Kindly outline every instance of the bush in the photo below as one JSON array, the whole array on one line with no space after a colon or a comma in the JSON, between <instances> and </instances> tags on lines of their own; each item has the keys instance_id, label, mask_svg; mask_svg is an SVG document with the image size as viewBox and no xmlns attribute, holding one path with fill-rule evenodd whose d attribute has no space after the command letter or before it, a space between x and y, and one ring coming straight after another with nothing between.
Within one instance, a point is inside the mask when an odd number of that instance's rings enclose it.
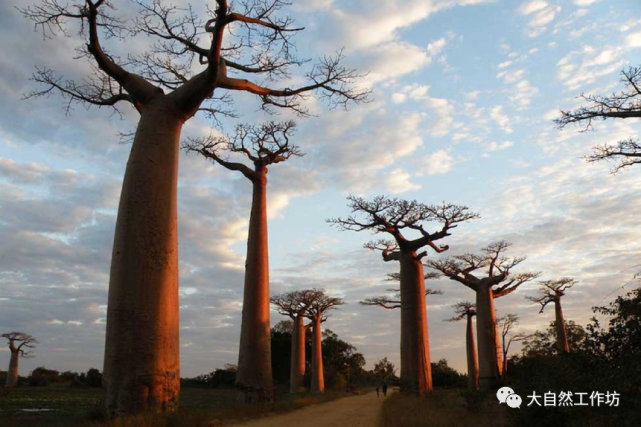
<instances>
[{"instance_id":1,"label":"bush","mask_svg":"<svg viewBox=\"0 0 641 427\"><path fill-rule=\"evenodd\" d=\"M34 386L46 386L53 383L57 383L59 376L59 372L55 370L49 370L44 367L38 367L32 371L30 375L27 379L29 385Z\"/></svg>"}]
</instances>

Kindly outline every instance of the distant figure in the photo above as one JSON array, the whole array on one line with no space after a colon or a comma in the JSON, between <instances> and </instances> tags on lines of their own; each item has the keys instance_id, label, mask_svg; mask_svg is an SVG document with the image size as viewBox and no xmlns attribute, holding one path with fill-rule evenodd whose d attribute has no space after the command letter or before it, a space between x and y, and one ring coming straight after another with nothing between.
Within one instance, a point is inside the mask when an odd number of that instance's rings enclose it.
<instances>
[{"instance_id":1,"label":"distant figure","mask_svg":"<svg viewBox=\"0 0 641 427\"><path fill-rule=\"evenodd\" d=\"M386 383L383 383L382 389L384 397L385 397L387 392L387 388L388 388Z\"/></svg>"},{"instance_id":2,"label":"distant figure","mask_svg":"<svg viewBox=\"0 0 641 427\"><path fill-rule=\"evenodd\" d=\"M377 399L380 395L379 391L380 387L380 385L377 385L376 389L377 397Z\"/></svg>"}]
</instances>

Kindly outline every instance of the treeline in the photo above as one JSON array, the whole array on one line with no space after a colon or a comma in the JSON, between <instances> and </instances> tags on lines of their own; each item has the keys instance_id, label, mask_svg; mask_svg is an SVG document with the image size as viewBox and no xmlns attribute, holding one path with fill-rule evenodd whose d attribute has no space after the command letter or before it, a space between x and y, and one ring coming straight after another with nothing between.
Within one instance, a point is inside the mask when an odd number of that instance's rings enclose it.
<instances>
[{"instance_id":1,"label":"treeline","mask_svg":"<svg viewBox=\"0 0 641 427\"><path fill-rule=\"evenodd\" d=\"M32 386L39 387L53 385L64 385L74 387L102 387L102 373L97 369L91 368L86 372L81 373L70 371L60 372L56 370L48 369L44 366L35 368L28 376L18 376L18 386ZM0 371L0 384L5 384L7 376L7 371Z\"/></svg>"},{"instance_id":2,"label":"treeline","mask_svg":"<svg viewBox=\"0 0 641 427\"><path fill-rule=\"evenodd\" d=\"M339 338L337 334L327 328L322 334L322 343L325 384L328 389L342 391L357 388L364 385L371 385L375 383L374 374L363 369L365 358L353 345ZM271 332L272 371L275 385L279 388L285 389L290 382L290 374L292 327L292 321L283 321L272 327ZM206 374L191 378L181 378L181 385L186 387L221 388L234 388L237 370L237 365L226 364L224 368L220 368ZM307 388L311 385L312 345L312 334L308 329L305 340L306 354L305 360L306 370L304 381Z\"/></svg>"},{"instance_id":3,"label":"treeline","mask_svg":"<svg viewBox=\"0 0 641 427\"><path fill-rule=\"evenodd\" d=\"M365 358L353 345L343 340L333 331L327 329L322 332L322 344L325 382L328 389L336 391L353 391L363 387L371 387L386 381L390 386L398 386L401 382L394 372L395 366L388 362L391 366L390 372L383 375L375 370L364 370ZM290 381L290 370L292 327L292 321L282 321L271 329L272 371L276 388L285 391ZM237 365L227 364L223 368L219 368L209 373L190 378L181 378L181 387L208 388L235 388ZM443 359L431 364L434 385L438 387L465 387L467 380L467 375L460 373L448 365L447 359ZM305 386L309 388L311 381L311 355L312 335L309 329L306 334L306 371L304 379Z\"/></svg>"},{"instance_id":4,"label":"treeline","mask_svg":"<svg viewBox=\"0 0 641 427\"><path fill-rule=\"evenodd\" d=\"M519 411L510 411L516 426L547 426L562 427L590 425L603 426L639 426L638 410L641 406L641 309L641 289L637 289L607 305L593 308L595 315L585 327L570 321L566 323L570 353L560 353L554 348L555 326L553 321L547 330L535 333L532 338L524 342L522 355L511 357L510 362L508 384L522 397L523 403ZM546 406L539 396L540 406L530 398L534 391L538 394L551 393L557 397L555 404ZM563 392L573 404L560 404L558 397ZM606 316L606 321L600 321L597 316Z\"/></svg>"}]
</instances>

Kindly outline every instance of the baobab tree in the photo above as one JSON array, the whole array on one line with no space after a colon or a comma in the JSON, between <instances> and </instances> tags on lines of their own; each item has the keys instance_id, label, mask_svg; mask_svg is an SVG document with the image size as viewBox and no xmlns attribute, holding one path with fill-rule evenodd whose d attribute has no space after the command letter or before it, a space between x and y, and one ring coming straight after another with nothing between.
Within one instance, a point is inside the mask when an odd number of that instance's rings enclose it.
<instances>
[{"instance_id":1,"label":"baobab tree","mask_svg":"<svg viewBox=\"0 0 641 427\"><path fill-rule=\"evenodd\" d=\"M473 317L476 316L476 305L470 302L459 302L453 306L456 314L456 316L445 320L450 322L459 321L465 318L466 322L466 352L467 360L468 386L472 389L477 390L479 387L479 370L476 346L473 327Z\"/></svg>"},{"instance_id":2,"label":"baobab tree","mask_svg":"<svg viewBox=\"0 0 641 427\"><path fill-rule=\"evenodd\" d=\"M561 129L572 123L582 125L585 130L592 130L594 121L615 118L625 119L630 118L641 118L641 67L631 67L622 72L621 81L625 87L619 92L606 96L581 94L580 98L588 104L574 110L561 110L561 116L555 121ZM586 156L587 162L595 162L605 160L618 161L611 172L615 173L633 164L641 164L641 142L633 136L614 144L603 144L595 146L591 155Z\"/></svg>"},{"instance_id":3,"label":"baobab tree","mask_svg":"<svg viewBox=\"0 0 641 427\"><path fill-rule=\"evenodd\" d=\"M347 202L353 214L345 218L331 219L327 221L345 230L366 231L390 234L394 240L379 240L365 244L365 249L380 250L384 261L396 261L400 262L401 320L401 392L412 393L424 397L432 390L432 386L424 276L422 260L427 254L427 250L419 252L422 248L428 247L438 253L448 250L448 246L438 245L436 242L450 235L450 231L459 224L478 217L476 213L471 213L467 207L449 204L431 205L382 196L375 197L371 202L359 197L350 196ZM425 223L436 222L441 224L440 230L430 233L425 228ZM419 232L420 237L412 239L403 234L409 231Z\"/></svg>"},{"instance_id":4,"label":"baobab tree","mask_svg":"<svg viewBox=\"0 0 641 427\"><path fill-rule=\"evenodd\" d=\"M503 381L507 382L507 371L508 363L507 358L510 346L514 342L522 341L530 339L532 334L518 333L510 335L510 333L519 322L519 317L515 314L509 313L504 316L499 317L497 320L501 333L501 342L503 359L502 376Z\"/></svg>"},{"instance_id":5,"label":"baobab tree","mask_svg":"<svg viewBox=\"0 0 641 427\"><path fill-rule=\"evenodd\" d=\"M270 300L272 304L276 306L279 314L287 316L291 319L292 325L291 359L290 374L290 393L297 393L305 391L304 383L305 367L305 340L306 332L312 324L304 325L305 314L319 294L313 290L297 290L273 296Z\"/></svg>"},{"instance_id":6,"label":"baobab tree","mask_svg":"<svg viewBox=\"0 0 641 427\"><path fill-rule=\"evenodd\" d=\"M279 123L271 122L258 126L246 125L237 125L235 135L231 138L209 136L205 138L192 139L183 146L189 151L196 151L206 158L230 170L239 172L251 182L253 191L247 245L247 251L238 368L236 382L240 395L240 400L245 402L272 401L274 397L271 369L270 321L267 203L267 175L269 166L285 161L292 157L302 155L298 147L289 140L295 128L293 121ZM239 154L246 157L251 167L244 163L223 159L225 152Z\"/></svg>"},{"instance_id":7,"label":"baobab tree","mask_svg":"<svg viewBox=\"0 0 641 427\"><path fill-rule=\"evenodd\" d=\"M314 289L309 292L310 303L305 313L305 317L311 320L313 336L312 341L312 359L311 382L311 391L321 393L325 391L322 351L322 337L321 324L327 320L330 311L335 309L339 306L345 304L344 299L328 296L323 289Z\"/></svg>"},{"instance_id":8,"label":"baobab tree","mask_svg":"<svg viewBox=\"0 0 641 427\"><path fill-rule=\"evenodd\" d=\"M570 353L567 335L566 327L562 310L561 299L565 294L566 291L577 283L573 278L562 278L555 280L540 281L539 295L535 297L531 296L525 298L542 306L539 313L543 313L544 309L549 303L553 303L555 307L555 318L556 340L555 347L561 353Z\"/></svg>"},{"instance_id":9,"label":"baobab tree","mask_svg":"<svg viewBox=\"0 0 641 427\"><path fill-rule=\"evenodd\" d=\"M479 382L481 387L488 387L497 383L501 375L502 364L501 359L501 346L497 330L496 311L494 305L494 300L512 293L521 285L538 277L539 273L532 272L510 275L512 269L523 262L526 258L512 258L504 256L504 252L512 245L504 241L498 241L483 248L481 254L473 254L469 253L436 260L429 260L425 265L462 284L473 290L476 295L478 353L479 361ZM471 273L481 269L484 275L475 275Z\"/></svg>"},{"instance_id":10,"label":"baobab tree","mask_svg":"<svg viewBox=\"0 0 641 427\"><path fill-rule=\"evenodd\" d=\"M367 298L358 303L365 306L378 306L387 309L392 309L401 308L401 293L400 288L389 288L385 290L391 293L391 295L383 295L375 297ZM442 295L443 291L426 288L425 291L425 296L432 295ZM389 281L400 281L400 275L397 273L391 273L386 280ZM428 273L424 276L426 280L437 277L438 274Z\"/></svg>"},{"instance_id":11,"label":"baobab tree","mask_svg":"<svg viewBox=\"0 0 641 427\"><path fill-rule=\"evenodd\" d=\"M20 358L28 358L33 357L33 352L32 350L38 342L33 336L20 332L11 332L0 335L1 337L7 339L10 352L10 361L7 374L6 385L8 387L13 387L17 385L18 377L18 367Z\"/></svg>"},{"instance_id":12,"label":"baobab tree","mask_svg":"<svg viewBox=\"0 0 641 427\"><path fill-rule=\"evenodd\" d=\"M270 112L283 107L305 116L304 98L313 91L331 106L342 106L367 99L368 91L355 89L352 85L358 76L355 71L342 66L342 54L324 57L305 72L305 83L298 87L281 89L259 85L247 77L257 76L276 85L289 77L293 68L309 62L296 57L291 37L303 28L294 28L292 18L281 15L285 0L250 0L236 3L237 11L224 0L216 0L214 8L198 13L191 7L182 8L161 0L132 2L140 9L132 19L121 19L109 0L41 0L38 4L19 9L25 17L31 19L46 39L59 34L68 36L76 32L80 45L75 59L91 63L91 74L79 81L69 80L47 67L38 66L32 79L42 86L27 96L35 98L58 93L65 99L68 114L75 105L109 107L119 114L121 105L129 105L140 113L124 177L117 217L111 264L105 352L103 408L108 416L145 411L172 411L178 406L179 389L178 255L177 234L177 179L180 135L185 122L199 112L215 119L235 114L230 109L231 93L241 91L257 95L263 109ZM131 41L122 44L118 53L106 52L100 40L106 37L117 43L129 37L151 44L139 54L127 54L124 50ZM220 97L218 88L227 91Z\"/></svg>"}]
</instances>

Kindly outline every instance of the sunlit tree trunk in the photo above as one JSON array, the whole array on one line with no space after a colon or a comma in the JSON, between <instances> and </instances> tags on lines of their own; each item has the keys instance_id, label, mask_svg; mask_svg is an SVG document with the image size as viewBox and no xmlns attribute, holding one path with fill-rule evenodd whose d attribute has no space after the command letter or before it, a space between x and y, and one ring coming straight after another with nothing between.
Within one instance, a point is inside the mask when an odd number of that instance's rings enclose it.
<instances>
[{"instance_id":1,"label":"sunlit tree trunk","mask_svg":"<svg viewBox=\"0 0 641 427\"><path fill-rule=\"evenodd\" d=\"M253 182L253 194L248 236L242 319L240 341L238 369L236 383L239 389L239 400L249 403L255 402L274 401L271 361L271 353L269 283L268 241L266 200L267 168L259 168Z\"/></svg>"},{"instance_id":2,"label":"sunlit tree trunk","mask_svg":"<svg viewBox=\"0 0 641 427\"><path fill-rule=\"evenodd\" d=\"M177 228L177 186L179 138L184 119L175 112L171 103L163 97L146 104L142 111L124 176L116 225L111 267L107 316L107 325L103 377L103 405L108 416L144 411L171 411L177 408L180 387L179 360L178 265Z\"/></svg>"},{"instance_id":3,"label":"sunlit tree trunk","mask_svg":"<svg viewBox=\"0 0 641 427\"><path fill-rule=\"evenodd\" d=\"M431 363L430 359L425 290L423 266L414 251L402 251L400 262L401 314L401 391L405 393L417 394L423 398L432 390Z\"/></svg>"},{"instance_id":4,"label":"sunlit tree trunk","mask_svg":"<svg viewBox=\"0 0 641 427\"><path fill-rule=\"evenodd\" d=\"M570 353L565 323L560 299L554 300L555 308L555 323L557 338L556 342L556 346L559 352L564 353Z\"/></svg>"},{"instance_id":5,"label":"sunlit tree trunk","mask_svg":"<svg viewBox=\"0 0 641 427\"><path fill-rule=\"evenodd\" d=\"M312 353L312 373L311 390L314 392L324 392L325 389L324 384L324 377L322 353L321 317L316 317L313 321L313 330Z\"/></svg>"},{"instance_id":6,"label":"sunlit tree trunk","mask_svg":"<svg viewBox=\"0 0 641 427\"><path fill-rule=\"evenodd\" d=\"M485 388L497 384L501 375L502 360L500 344L498 337L497 322L491 286L484 284L480 284L476 294L477 324L478 355L479 363L479 380L480 386Z\"/></svg>"},{"instance_id":7,"label":"sunlit tree trunk","mask_svg":"<svg viewBox=\"0 0 641 427\"><path fill-rule=\"evenodd\" d=\"M468 315L467 317L466 334L467 365L468 379L468 384L471 389L479 389L479 370L476 347L473 327L472 316Z\"/></svg>"},{"instance_id":8,"label":"sunlit tree trunk","mask_svg":"<svg viewBox=\"0 0 641 427\"><path fill-rule=\"evenodd\" d=\"M10 361L6 381L6 387L13 387L17 385L18 377L18 368L20 353L17 349L14 352L13 348L10 353Z\"/></svg>"},{"instance_id":9,"label":"sunlit tree trunk","mask_svg":"<svg viewBox=\"0 0 641 427\"><path fill-rule=\"evenodd\" d=\"M304 385L305 363L305 333L306 329L303 323L304 318L300 315L293 318L293 328L292 337L291 356L290 379L290 393L297 393L305 391Z\"/></svg>"}]
</instances>

